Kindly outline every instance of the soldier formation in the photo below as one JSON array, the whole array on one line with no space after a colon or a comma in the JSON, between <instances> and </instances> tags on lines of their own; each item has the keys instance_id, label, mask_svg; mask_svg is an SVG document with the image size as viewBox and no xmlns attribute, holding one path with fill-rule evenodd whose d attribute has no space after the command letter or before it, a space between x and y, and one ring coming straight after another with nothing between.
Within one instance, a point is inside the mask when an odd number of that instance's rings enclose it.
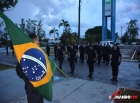
<instances>
[{"instance_id":1,"label":"soldier formation","mask_svg":"<svg viewBox=\"0 0 140 103\"><path fill-rule=\"evenodd\" d=\"M101 62L106 64L107 65L111 64L112 68L112 76L111 80L114 81L119 81L117 80L118 72L118 67L121 63L121 59L122 55L121 55L119 47L115 44L112 47L108 44L100 45L102 44L97 44L91 45L93 44L87 44L85 45L81 43L79 46L76 44L68 44L66 48L65 47L63 44L54 44L54 54L55 60L58 60L59 64L59 68L62 69L62 63L65 57L65 54L69 55L68 56L68 58L67 58L70 64L71 71L69 72L73 74L75 69L75 63L76 63L78 58L79 58L81 63L84 63L86 57L86 61L88 65L89 71L89 75L86 77L92 78L92 76L94 72L94 64L97 63L99 65L101 65ZM46 52L47 50L48 46L47 48L46 46ZM79 52L79 57L78 55Z\"/></svg>"}]
</instances>

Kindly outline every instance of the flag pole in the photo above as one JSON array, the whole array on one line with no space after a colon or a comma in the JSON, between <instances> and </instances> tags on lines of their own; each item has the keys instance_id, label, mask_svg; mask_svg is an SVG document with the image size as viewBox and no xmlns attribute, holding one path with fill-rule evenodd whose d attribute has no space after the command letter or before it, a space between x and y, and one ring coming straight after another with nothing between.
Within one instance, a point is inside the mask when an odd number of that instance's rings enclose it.
<instances>
[{"instance_id":1,"label":"flag pole","mask_svg":"<svg viewBox=\"0 0 140 103\"><path fill-rule=\"evenodd\" d=\"M60 72L67 78L68 77L57 65L56 67L59 71Z\"/></svg>"},{"instance_id":2,"label":"flag pole","mask_svg":"<svg viewBox=\"0 0 140 103\"><path fill-rule=\"evenodd\" d=\"M56 66L60 73L61 72L67 79L68 76L57 66ZM59 62L58 60L58 64L60 64L62 66Z\"/></svg>"}]
</instances>

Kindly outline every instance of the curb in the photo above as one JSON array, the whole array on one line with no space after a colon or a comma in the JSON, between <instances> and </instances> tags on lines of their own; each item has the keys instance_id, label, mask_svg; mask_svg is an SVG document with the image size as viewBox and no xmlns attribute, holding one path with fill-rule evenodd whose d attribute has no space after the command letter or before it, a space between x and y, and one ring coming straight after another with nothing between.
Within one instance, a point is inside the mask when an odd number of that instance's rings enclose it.
<instances>
[{"instance_id":1,"label":"curb","mask_svg":"<svg viewBox=\"0 0 140 103\"><path fill-rule=\"evenodd\" d=\"M138 62L138 60L126 59L122 59L122 61L134 62Z\"/></svg>"},{"instance_id":2,"label":"curb","mask_svg":"<svg viewBox=\"0 0 140 103\"><path fill-rule=\"evenodd\" d=\"M4 62L0 62L0 64L7 66L9 66L15 68L17 66L15 64ZM122 59L122 61L129 62L138 62L138 60L125 59Z\"/></svg>"},{"instance_id":3,"label":"curb","mask_svg":"<svg viewBox=\"0 0 140 103\"><path fill-rule=\"evenodd\" d=\"M9 66L15 68L16 66L16 65L4 62L0 62L1 65Z\"/></svg>"}]
</instances>

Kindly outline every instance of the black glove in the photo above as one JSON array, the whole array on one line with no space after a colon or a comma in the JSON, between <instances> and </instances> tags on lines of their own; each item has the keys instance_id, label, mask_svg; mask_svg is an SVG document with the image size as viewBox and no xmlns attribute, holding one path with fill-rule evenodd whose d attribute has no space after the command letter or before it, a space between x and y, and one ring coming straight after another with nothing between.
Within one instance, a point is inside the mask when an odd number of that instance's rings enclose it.
<instances>
[{"instance_id":1,"label":"black glove","mask_svg":"<svg viewBox=\"0 0 140 103\"><path fill-rule=\"evenodd\" d=\"M94 59L93 62L94 64L96 61L96 59Z\"/></svg>"},{"instance_id":2,"label":"black glove","mask_svg":"<svg viewBox=\"0 0 140 103\"><path fill-rule=\"evenodd\" d=\"M110 62L111 67L112 66L112 62Z\"/></svg>"},{"instance_id":3,"label":"black glove","mask_svg":"<svg viewBox=\"0 0 140 103\"><path fill-rule=\"evenodd\" d=\"M87 58L87 66L89 64L89 60Z\"/></svg>"},{"instance_id":4,"label":"black glove","mask_svg":"<svg viewBox=\"0 0 140 103\"><path fill-rule=\"evenodd\" d=\"M122 63L119 61L118 64L119 65Z\"/></svg>"}]
</instances>

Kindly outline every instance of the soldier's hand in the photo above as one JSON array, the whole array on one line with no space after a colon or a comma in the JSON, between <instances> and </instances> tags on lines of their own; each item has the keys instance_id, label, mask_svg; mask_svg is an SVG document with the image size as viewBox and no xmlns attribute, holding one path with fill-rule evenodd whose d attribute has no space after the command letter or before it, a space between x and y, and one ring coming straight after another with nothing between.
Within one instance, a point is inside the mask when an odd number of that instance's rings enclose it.
<instances>
[{"instance_id":1,"label":"soldier's hand","mask_svg":"<svg viewBox=\"0 0 140 103\"><path fill-rule=\"evenodd\" d=\"M118 61L118 65L122 64L121 63L121 61Z\"/></svg>"},{"instance_id":2,"label":"soldier's hand","mask_svg":"<svg viewBox=\"0 0 140 103\"><path fill-rule=\"evenodd\" d=\"M95 58L93 62L94 62L95 64L96 60Z\"/></svg>"}]
</instances>

